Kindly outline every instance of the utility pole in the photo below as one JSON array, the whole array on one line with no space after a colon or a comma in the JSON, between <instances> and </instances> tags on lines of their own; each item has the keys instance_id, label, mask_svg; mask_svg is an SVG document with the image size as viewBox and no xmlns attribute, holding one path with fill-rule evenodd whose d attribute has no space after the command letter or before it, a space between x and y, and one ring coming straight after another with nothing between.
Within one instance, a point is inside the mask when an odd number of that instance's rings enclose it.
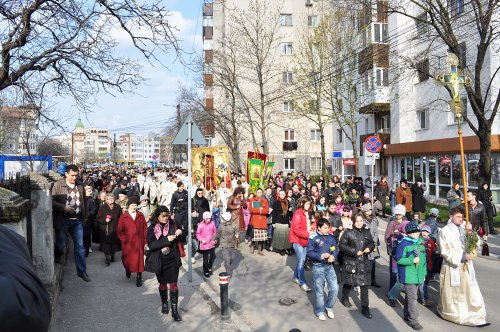
<instances>
[{"instance_id":1,"label":"utility pole","mask_svg":"<svg viewBox=\"0 0 500 332\"><path fill-rule=\"evenodd\" d=\"M114 133L113 136L113 164L116 165L116 145L117 147L116 138L116 133Z\"/></svg>"}]
</instances>

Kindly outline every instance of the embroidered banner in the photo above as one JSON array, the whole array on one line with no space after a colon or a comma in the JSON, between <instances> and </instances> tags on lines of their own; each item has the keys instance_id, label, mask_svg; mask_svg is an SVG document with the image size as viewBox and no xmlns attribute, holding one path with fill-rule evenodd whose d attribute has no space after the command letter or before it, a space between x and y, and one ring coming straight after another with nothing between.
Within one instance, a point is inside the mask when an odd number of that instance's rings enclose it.
<instances>
[{"instance_id":1,"label":"embroidered banner","mask_svg":"<svg viewBox=\"0 0 500 332\"><path fill-rule=\"evenodd\" d=\"M247 154L247 182L249 185L249 193L255 193L257 189L261 186L262 179L264 171L264 168L267 156L264 154L249 151Z\"/></svg>"},{"instance_id":2,"label":"embroidered banner","mask_svg":"<svg viewBox=\"0 0 500 332\"><path fill-rule=\"evenodd\" d=\"M192 178L193 184L200 180L208 190L214 190L219 187L222 181L226 181L226 187L230 188L230 178L229 155L227 146L217 146L213 147L201 147L192 149ZM207 156L209 156L208 160L214 164L208 167L212 169L212 173L207 173ZM210 189L208 189L207 182L207 178L211 178L213 179L209 181L210 185Z\"/></svg>"}]
</instances>

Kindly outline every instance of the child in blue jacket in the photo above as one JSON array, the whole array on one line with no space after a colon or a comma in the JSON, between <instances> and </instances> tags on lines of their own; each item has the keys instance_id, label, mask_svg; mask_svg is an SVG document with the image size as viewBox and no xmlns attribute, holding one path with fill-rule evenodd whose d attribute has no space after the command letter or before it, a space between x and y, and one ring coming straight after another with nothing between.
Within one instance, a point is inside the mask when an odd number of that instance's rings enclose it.
<instances>
[{"instance_id":1,"label":"child in blue jacket","mask_svg":"<svg viewBox=\"0 0 500 332\"><path fill-rule=\"evenodd\" d=\"M307 257L312 261L313 265L312 271L313 275L313 288L315 293L316 301L314 312L318 319L323 321L326 320L325 311L330 319L334 319L333 306L337 298L338 290L337 277L332 263L337 259L338 253L337 242L335 238L330 232L330 224L328 220L324 218L320 218L317 222L317 231L309 237L307 249ZM326 305L324 301L324 291L325 280L328 288L328 293Z\"/></svg>"}]
</instances>

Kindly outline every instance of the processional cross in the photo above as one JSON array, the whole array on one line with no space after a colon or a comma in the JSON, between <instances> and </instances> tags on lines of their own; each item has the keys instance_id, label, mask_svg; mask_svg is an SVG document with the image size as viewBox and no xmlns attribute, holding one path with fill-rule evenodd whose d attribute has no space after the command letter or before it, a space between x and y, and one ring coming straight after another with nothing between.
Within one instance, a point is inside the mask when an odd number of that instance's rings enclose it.
<instances>
[{"instance_id":1,"label":"processional cross","mask_svg":"<svg viewBox=\"0 0 500 332\"><path fill-rule=\"evenodd\" d=\"M460 96L460 91L462 87L470 82L470 78L459 72L458 66L459 62L458 57L452 53L448 53L448 64L451 71L447 74L437 76L437 80L451 89L452 97L451 106L456 118L458 127L458 132L460 148L462 168L462 181L464 190L465 206L465 215L464 217L467 223L469 222L468 213L468 204L466 196L467 194L467 187L466 166L465 162L461 122L462 124L462 104Z\"/></svg>"}]
</instances>

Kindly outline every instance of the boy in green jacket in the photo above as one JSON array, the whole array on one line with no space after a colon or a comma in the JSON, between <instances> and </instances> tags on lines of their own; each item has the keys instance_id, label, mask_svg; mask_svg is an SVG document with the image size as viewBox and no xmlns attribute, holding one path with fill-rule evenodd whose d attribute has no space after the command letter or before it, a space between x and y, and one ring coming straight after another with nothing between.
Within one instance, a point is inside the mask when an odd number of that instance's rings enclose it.
<instances>
[{"instance_id":1,"label":"boy in green jacket","mask_svg":"<svg viewBox=\"0 0 500 332\"><path fill-rule=\"evenodd\" d=\"M404 308L404 318L414 330L420 330L424 328L419 324L418 319L417 301L418 295L418 286L424 282L427 270L425 247L421 238L418 224L414 220L407 224L405 229L407 235L397 246L395 258L397 262L397 270L400 282L404 284L406 293Z\"/></svg>"}]
</instances>

